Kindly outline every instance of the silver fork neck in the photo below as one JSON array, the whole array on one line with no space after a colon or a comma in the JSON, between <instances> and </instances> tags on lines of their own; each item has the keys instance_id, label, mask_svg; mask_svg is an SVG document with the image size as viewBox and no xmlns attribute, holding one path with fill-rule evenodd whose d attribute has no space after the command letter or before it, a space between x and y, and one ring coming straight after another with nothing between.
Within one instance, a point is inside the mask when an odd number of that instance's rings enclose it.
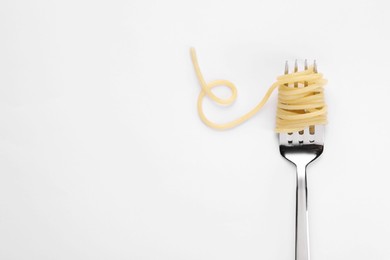
<instances>
[{"instance_id":1,"label":"silver fork neck","mask_svg":"<svg viewBox=\"0 0 390 260\"><path fill-rule=\"evenodd\" d=\"M311 144L311 145L289 146L280 145L280 151L281 155L287 159L298 167L302 167L301 166L305 167L310 163L313 161L322 154L323 150L323 146L319 145Z\"/></svg>"}]
</instances>

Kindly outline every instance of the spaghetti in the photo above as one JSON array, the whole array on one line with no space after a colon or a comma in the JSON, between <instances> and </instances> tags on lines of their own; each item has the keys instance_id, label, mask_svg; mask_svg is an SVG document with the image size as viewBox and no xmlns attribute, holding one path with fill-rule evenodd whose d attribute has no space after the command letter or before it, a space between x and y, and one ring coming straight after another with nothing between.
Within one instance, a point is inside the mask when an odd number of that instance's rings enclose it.
<instances>
[{"instance_id":1,"label":"spaghetti","mask_svg":"<svg viewBox=\"0 0 390 260\"><path fill-rule=\"evenodd\" d=\"M313 125L322 125L327 123L327 108L324 99L324 91L323 87L326 83L326 81L321 73L317 73L312 65L303 71L287 74L277 77L277 81L271 85L260 102L251 110L242 116L228 123L216 123L208 119L203 110L203 101L206 96L219 105L230 105L237 99L237 88L233 83L227 80L215 80L207 83L202 75L196 55L195 49L191 47L190 51L193 65L198 79L200 83L201 89L198 98L197 105L198 113L202 121L208 126L215 129L223 130L235 127L246 121L255 115L266 103L275 89L278 88L279 92L275 131L279 133L288 132L300 131ZM219 86L225 86L229 88L231 92L230 97L225 99L217 96L212 92L212 89Z\"/></svg>"}]
</instances>

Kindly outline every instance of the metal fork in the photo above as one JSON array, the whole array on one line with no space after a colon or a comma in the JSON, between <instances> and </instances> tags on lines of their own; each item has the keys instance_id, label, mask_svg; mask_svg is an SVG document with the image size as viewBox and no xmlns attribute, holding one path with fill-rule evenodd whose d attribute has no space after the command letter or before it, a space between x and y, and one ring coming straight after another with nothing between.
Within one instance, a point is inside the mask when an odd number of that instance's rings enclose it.
<instances>
[{"instance_id":1,"label":"metal fork","mask_svg":"<svg viewBox=\"0 0 390 260\"><path fill-rule=\"evenodd\" d=\"M307 182L306 166L322 155L324 144L323 140L324 132L324 126L320 125L316 125L308 127L302 131L290 133L280 133L279 136L280 151L281 155L296 166L297 179L296 180L296 218L295 241L295 260L310 260L309 245L308 218ZM288 64L286 61L285 75L289 73ZM298 71L297 61L295 61L294 72ZM313 66L314 72L317 72L317 68L315 60ZM307 69L307 61L305 60L304 68ZM299 87L296 82L292 87Z\"/></svg>"}]
</instances>

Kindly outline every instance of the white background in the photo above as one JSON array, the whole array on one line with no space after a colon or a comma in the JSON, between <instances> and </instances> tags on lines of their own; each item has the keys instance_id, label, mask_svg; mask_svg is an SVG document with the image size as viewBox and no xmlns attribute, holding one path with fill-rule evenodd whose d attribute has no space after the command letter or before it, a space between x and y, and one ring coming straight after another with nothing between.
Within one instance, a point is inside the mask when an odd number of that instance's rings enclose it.
<instances>
[{"instance_id":1,"label":"white background","mask_svg":"<svg viewBox=\"0 0 390 260\"><path fill-rule=\"evenodd\" d=\"M295 177L294 168L279 155L274 127L276 92L262 111L248 122L232 130L221 132L207 128L199 119L196 110L196 100L200 89L190 61L189 46L196 46L206 80L229 79L237 85L239 96L233 107L219 107L207 101L204 108L212 119L221 122L230 120L251 109L283 70L285 59L316 59L320 70L328 80L326 95L329 112L325 151L321 158L309 167L309 190L311 253L313 260L346 260L390 260L390 222L389 121L390 21L388 1L211 1L207 0L187 1L86 1L20 1L2 0L0 7L0 259L82 259L181 260L294 259Z\"/></svg>"}]
</instances>

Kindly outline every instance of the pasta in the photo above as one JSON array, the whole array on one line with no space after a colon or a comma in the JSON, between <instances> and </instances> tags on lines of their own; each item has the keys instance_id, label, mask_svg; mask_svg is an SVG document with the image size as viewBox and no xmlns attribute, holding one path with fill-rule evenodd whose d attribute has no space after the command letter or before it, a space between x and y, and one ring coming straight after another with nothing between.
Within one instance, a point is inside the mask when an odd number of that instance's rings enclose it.
<instances>
[{"instance_id":1,"label":"pasta","mask_svg":"<svg viewBox=\"0 0 390 260\"><path fill-rule=\"evenodd\" d=\"M317 73L312 65L303 71L287 74L277 77L277 81L271 85L260 102L250 111L238 118L230 122L224 123L216 123L208 119L203 110L203 101L206 96L219 105L230 105L237 99L237 90L235 85L231 82L227 80L215 80L210 82L206 82L200 69L196 54L195 49L191 47L190 51L193 65L198 79L200 83L201 89L198 98L197 105L198 113L202 121L209 127L220 130L224 130L238 126L252 117L264 106L277 87L279 92L275 131L279 133L286 132L300 131L313 125L322 125L327 123L327 108L324 99L324 91L323 87L326 83L326 81L321 73ZM212 89L221 86L225 86L229 88L231 92L230 97L225 99L216 96L212 91Z\"/></svg>"}]
</instances>

